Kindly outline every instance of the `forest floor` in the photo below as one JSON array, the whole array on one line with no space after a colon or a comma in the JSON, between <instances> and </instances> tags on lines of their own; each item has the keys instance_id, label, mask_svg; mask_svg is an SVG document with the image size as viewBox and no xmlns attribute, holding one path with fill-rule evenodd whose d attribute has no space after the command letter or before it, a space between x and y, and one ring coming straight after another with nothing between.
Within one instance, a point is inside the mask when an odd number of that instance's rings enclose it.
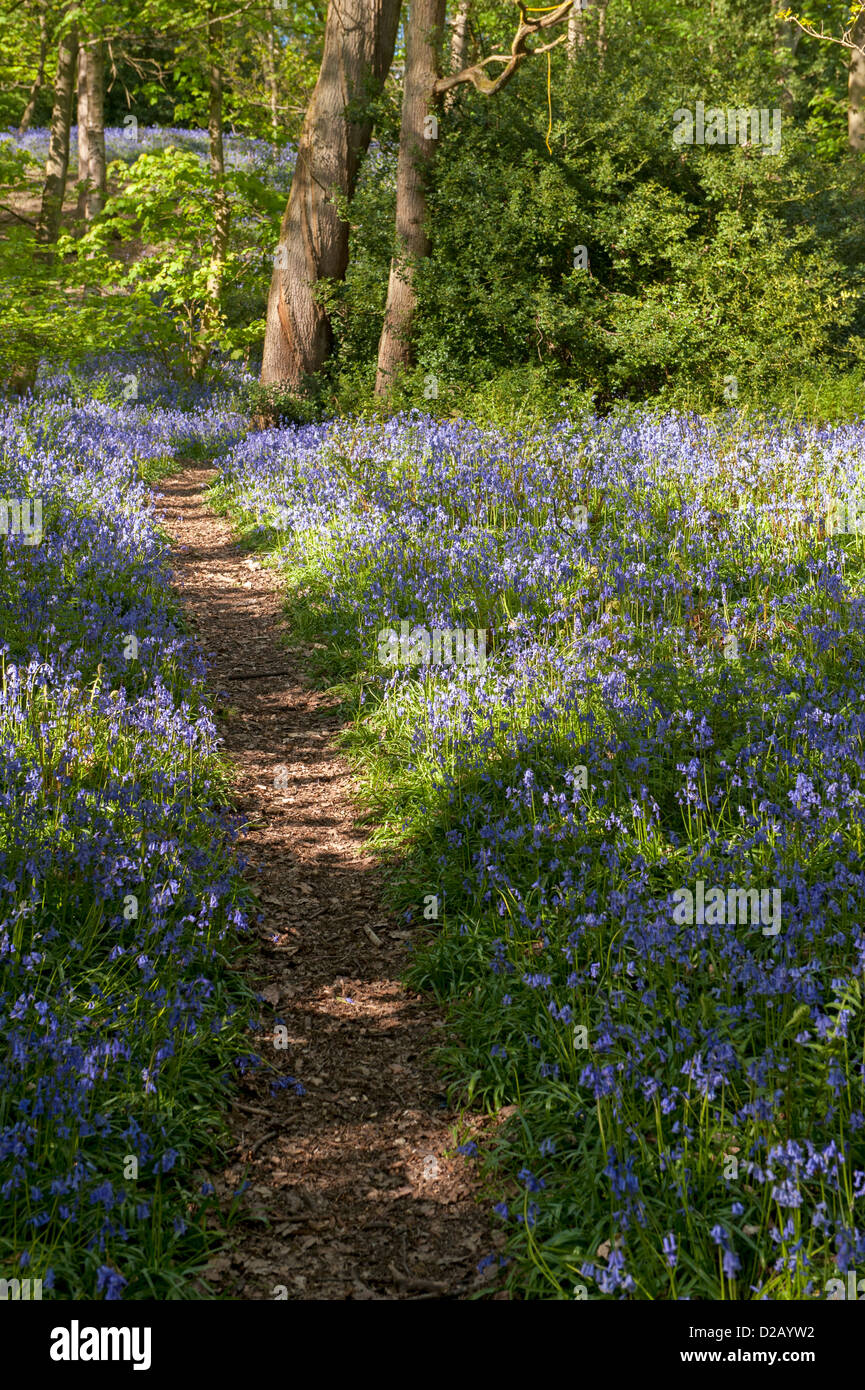
<instances>
[{"instance_id":1,"label":"forest floor","mask_svg":"<svg viewBox=\"0 0 865 1390\"><path fill-rule=\"evenodd\" d=\"M432 1054L446 1031L442 1013L403 986L408 934L381 907L381 875L365 848L352 776L335 743L340 719L335 702L305 679L303 648L288 648L278 577L241 549L228 522L210 511L204 494L214 475L209 468L191 467L163 481L157 510L174 546L175 585L207 658L225 750L233 770L236 805L247 823L239 842L262 913L248 966L251 986L264 997L263 1028L250 1045L306 1088L299 1096L290 1084L271 1095L272 1075L246 1072L232 1116L236 1149L223 1177L225 1195L249 1180L243 1211L224 1249L205 1272L220 1296L232 1299L406 1299L465 1298L487 1286L476 1264L498 1244L472 1164L453 1148L495 1122L476 1117L455 1136L456 1116L448 1107ZM274 1026L280 1019L287 1029L287 1049L274 1048Z\"/></svg>"}]
</instances>

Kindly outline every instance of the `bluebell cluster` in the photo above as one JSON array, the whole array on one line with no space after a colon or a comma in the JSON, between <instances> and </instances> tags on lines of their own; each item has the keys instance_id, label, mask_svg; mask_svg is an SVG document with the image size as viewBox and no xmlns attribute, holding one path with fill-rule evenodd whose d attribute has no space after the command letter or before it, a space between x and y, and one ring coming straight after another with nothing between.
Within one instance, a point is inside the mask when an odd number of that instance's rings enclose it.
<instances>
[{"instance_id":1,"label":"bluebell cluster","mask_svg":"<svg viewBox=\"0 0 865 1390\"><path fill-rule=\"evenodd\" d=\"M221 489L284 568L293 599L344 665L350 654L377 773L369 785L389 835L412 847L406 914L420 928L422 894L440 894L444 911L415 956L414 979L452 1001L460 1038L451 1065L472 1096L521 1111L485 1158L500 1187L514 1278L523 1292L562 1297L582 1278L595 1298L824 1298L827 1278L865 1261L865 1102L863 1082L865 624L863 538L831 531L832 510L856 501L861 481L865 423L827 426L633 412L514 434L406 413L385 423L344 420L244 437L224 458ZM478 627L489 631L487 668L396 668L376 663L376 633L405 619L429 629ZM677 922L674 895L697 884L780 893L780 929L772 935L742 920Z\"/></svg>"},{"instance_id":2,"label":"bluebell cluster","mask_svg":"<svg viewBox=\"0 0 865 1390\"><path fill-rule=\"evenodd\" d=\"M73 367L43 360L35 383L38 397L66 403L67 409L85 407L93 428L98 418L110 422L117 406L123 411L124 434L136 436L142 460L159 460L179 454L215 453L228 449L245 429L239 412L243 392L256 378L239 363L214 352L211 361L212 371L207 380L193 379L181 374L168 375L159 359L145 352L117 351L78 356Z\"/></svg>"},{"instance_id":3,"label":"bluebell cluster","mask_svg":"<svg viewBox=\"0 0 865 1390\"><path fill-rule=\"evenodd\" d=\"M207 130L177 127L151 126L142 123L136 126L105 127L106 157L108 161L121 160L130 164L140 154L165 149L170 146L197 154L205 161L209 158L209 136ZM227 168L266 175L273 186L285 190L289 187L296 154L296 147L290 142L281 142L276 145L260 138L226 132L224 136L225 160ZM0 133L0 137L44 163L48 150L50 133L47 127L32 127L20 136L12 129ZM77 124L70 129L70 147L74 163L78 137Z\"/></svg>"},{"instance_id":4,"label":"bluebell cluster","mask_svg":"<svg viewBox=\"0 0 865 1390\"><path fill-rule=\"evenodd\" d=\"M0 411L0 496L41 498L44 534L35 546L13 533L0 538L0 1200L0 1277L24 1267L63 1297L190 1296L180 1277L185 1260L203 1247L190 1244L191 1228L204 1221L202 1180L244 1026L243 997L223 967L246 923L216 727L204 695L204 664L171 597L167 553L141 473L178 458L195 440L217 448L239 437L238 418L205 408L194 418L176 411L44 399Z\"/></svg>"}]
</instances>

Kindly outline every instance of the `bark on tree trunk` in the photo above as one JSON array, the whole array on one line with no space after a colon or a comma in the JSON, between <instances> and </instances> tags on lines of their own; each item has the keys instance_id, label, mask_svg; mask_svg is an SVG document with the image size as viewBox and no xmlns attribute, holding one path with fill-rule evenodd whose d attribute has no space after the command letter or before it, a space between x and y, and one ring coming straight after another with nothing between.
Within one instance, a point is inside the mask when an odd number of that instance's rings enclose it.
<instances>
[{"instance_id":1,"label":"bark on tree trunk","mask_svg":"<svg viewBox=\"0 0 865 1390\"><path fill-rule=\"evenodd\" d=\"M598 10L597 47L601 69L607 49L606 32L606 11L608 0L576 0L568 22L568 34L566 50L569 61L575 60L578 48L584 47L587 40L584 18L589 10Z\"/></svg>"},{"instance_id":2,"label":"bark on tree trunk","mask_svg":"<svg viewBox=\"0 0 865 1390\"><path fill-rule=\"evenodd\" d=\"M55 84L55 93L50 130L49 151L47 157L40 215L37 225L36 238L41 244L55 243L59 234L68 167L71 118L78 46L76 25L72 27L59 41L57 74Z\"/></svg>"},{"instance_id":3,"label":"bark on tree trunk","mask_svg":"<svg viewBox=\"0 0 865 1390\"><path fill-rule=\"evenodd\" d=\"M566 48L568 58L571 62L576 58L577 48L585 43L585 38L580 21L581 0L577 0L569 18L568 27L568 36Z\"/></svg>"},{"instance_id":4,"label":"bark on tree trunk","mask_svg":"<svg viewBox=\"0 0 865 1390\"><path fill-rule=\"evenodd\" d=\"M18 131L18 136L21 137L29 127L44 80L44 71L48 45L48 32L46 19L44 14L40 14L39 20L40 28L40 46L37 73L31 88Z\"/></svg>"},{"instance_id":5,"label":"bark on tree trunk","mask_svg":"<svg viewBox=\"0 0 865 1390\"><path fill-rule=\"evenodd\" d=\"M106 158L104 120L105 57L103 40L97 39L88 44L87 75L88 82L87 111L88 132L87 137L89 162L88 175L89 184L86 202L85 214L88 221L97 216L104 208L106 192Z\"/></svg>"},{"instance_id":6,"label":"bark on tree trunk","mask_svg":"<svg viewBox=\"0 0 865 1390\"><path fill-rule=\"evenodd\" d=\"M6 392L13 397L23 397L34 390L38 373L38 359L32 358L16 364L12 369L6 384Z\"/></svg>"},{"instance_id":7,"label":"bark on tree trunk","mask_svg":"<svg viewBox=\"0 0 865 1390\"><path fill-rule=\"evenodd\" d=\"M353 196L361 159L372 135L372 121L366 112L368 99L380 93L392 60L400 12L400 0L332 0L328 8L322 64L300 138L291 190L281 226L267 306L267 320L261 376L262 384L284 383L299 391L321 369L332 344L332 330L326 310L316 297L316 284L323 279L343 280L348 262L349 227L339 211L337 200Z\"/></svg>"},{"instance_id":8,"label":"bark on tree trunk","mask_svg":"<svg viewBox=\"0 0 865 1390\"><path fill-rule=\"evenodd\" d=\"M86 212L87 193L90 176L90 161L88 139L88 100L89 88L87 71L88 67L88 50L85 44L79 46L77 68L77 122L78 166L77 170L78 196L77 214L79 218L84 217Z\"/></svg>"},{"instance_id":9,"label":"bark on tree trunk","mask_svg":"<svg viewBox=\"0 0 865 1390\"><path fill-rule=\"evenodd\" d=\"M599 56L599 69L603 70L607 48L606 25L606 13L608 0L597 0L598 12L598 24L597 49Z\"/></svg>"},{"instance_id":10,"label":"bark on tree trunk","mask_svg":"<svg viewBox=\"0 0 865 1390\"><path fill-rule=\"evenodd\" d=\"M468 47L471 0L459 0L456 14L453 22L451 36L449 72L454 73L459 72L465 66ZM445 94L443 105L446 111L450 109L456 99L456 88Z\"/></svg>"},{"instance_id":11,"label":"bark on tree trunk","mask_svg":"<svg viewBox=\"0 0 865 1390\"><path fill-rule=\"evenodd\" d=\"M406 56L397 177L396 227L397 251L391 262L386 309L378 353L376 395L388 395L401 372L412 364L412 330L417 304L415 280L417 261L429 255L430 245L426 229L427 183L434 156L438 134L433 87L440 74L439 61L440 43L445 14L445 0L411 0L406 35Z\"/></svg>"},{"instance_id":12,"label":"bark on tree trunk","mask_svg":"<svg viewBox=\"0 0 865 1390\"><path fill-rule=\"evenodd\" d=\"M455 17L453 22L450 49L450 72L459 72L465 65L468 44L469 18L471 0L459 0Z\"/></svg>"},{"instance_id":13,"label":"bark on tree trunk","mask_svg":"<svg viewBox=\"0 0 865 1390\"><path fill-rule=\"evenodd\" d=\"M854 50L851 52L848 73L848 139L850 147L855 151L865 150L865 55ZM858 18L853 30L852 39L860 48L865 47L865 11Z\"/></svg>"},{"instance_id":14,"label":"bark on tree trunk","mask_svg":"<svg viewBox=\"0 0 865 1390\"><path fill-rule=\"evenodd\" d=\"M607 0L576 0L568 21L568 37L566 49L569 60L574 61L578 48L583 48L587 41L585 18L589 10L598 9L598 27L597 44L599 56L603 59L606 49L605 21Z\"/></svg>"}]
</instances>

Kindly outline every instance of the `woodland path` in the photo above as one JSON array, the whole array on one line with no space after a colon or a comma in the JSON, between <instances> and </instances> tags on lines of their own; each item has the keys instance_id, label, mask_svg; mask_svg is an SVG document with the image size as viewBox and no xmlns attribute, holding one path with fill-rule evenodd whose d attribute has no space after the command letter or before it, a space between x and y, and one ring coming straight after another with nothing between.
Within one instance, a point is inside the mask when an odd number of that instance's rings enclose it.
<instances>
[{"instance_id":1,"label":"woodland path","mask_svg":"<svg viewBox=\"0 0 865 1390\"><path fill-rule=\"evenodd\" d=\"M304 649L288 647L278 577L237 545L230 523L209 510L204 493L215 474L207 467L191 467L162 481L156 509L173 544L174 583L210 665L210 684L224 746L234 771L235 804L250 823L239 840L263 912L249 969L250 984L263 995L262 1030L249 1044L306 1088L302 1097L289 1086L270 1095L271 1078L248 1072L232 1115L237 1149L223 1177L223 1193L249 1179L242 1218L231 1227L230 1244L208 1267L208 1278L221 1297L232 1299L463 1299L484 1285L476 1263L494 1247L486 1202L479 1202L473 1164L452 1151L454 1122L430 1054L442 1037L442 1015L399 983L407 959L406 934L380 907L380 877L357 826L351 774L334 741L339 722L336 706L304 678ZM288 1049L271 1051L275 1018L288 1027Z\"/></svg>"}]
</instances>

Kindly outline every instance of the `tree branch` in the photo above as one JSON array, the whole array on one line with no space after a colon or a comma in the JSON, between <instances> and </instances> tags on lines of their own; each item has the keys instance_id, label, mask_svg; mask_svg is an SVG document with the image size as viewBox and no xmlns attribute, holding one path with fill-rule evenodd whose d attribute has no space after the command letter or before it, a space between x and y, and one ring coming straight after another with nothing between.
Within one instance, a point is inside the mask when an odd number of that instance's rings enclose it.
<instances>
[{"instance_id":1,"label":"tree branch","mask_svg":"<svg viewBox=\"0 0 865 1390\"><path fill-rule=\"evenodd\" d=\"M22 215L15 210L15 209L4 203L0 203L0 209L8 213L18 220L32 227L36 225L36 224L33 220Z\"/></svg>"},{"instance_id":2,"label":"tree branch","mask_svg":"<svg viewBox=\"0 0 865 1390\"><path fill-rule=\"evenodd\" d=\"M566 33L549 43L530 49L526 47L527 40L543 30L557 25L568 18L573 8L574 0L565 0L547 13L531 19L524 0L517 0L520 13L520 22L508 55L496 54L488 57L458 73L438 79L433 88L433 94L436 98L462 83L470 83L484 95L491 95L502 89L527 57L546 52L567 40ZM504 64L503 71L494 79L488 78L483 70L491 63Z\"/></svg>"},{"instance_id":3,"label":"tree branch","mask_svg":"<svg viewBox=\"0 0 865 1390\"><path fill-rule=\"evenodd\" d=\"M848 29L843 30L840 38L834 35L826 33L823 24L818 32L808 21L802 21L790 11L780 12L777 17L779 21L792 22L805 34L816 39L836 44L847 50L857 52L865 56L865 48L854 41L853 34L863 9L861 5Z\"/></svg>"}]
</instances>

